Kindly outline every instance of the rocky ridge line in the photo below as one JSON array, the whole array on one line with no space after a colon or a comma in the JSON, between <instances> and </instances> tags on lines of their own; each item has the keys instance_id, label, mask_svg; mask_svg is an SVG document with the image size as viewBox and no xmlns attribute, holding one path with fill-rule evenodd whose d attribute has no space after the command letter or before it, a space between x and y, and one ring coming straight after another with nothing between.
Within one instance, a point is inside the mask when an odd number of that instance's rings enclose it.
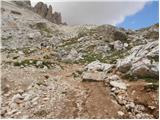
<instances>
[{"instance_id":1,"label":"rocky ridge line","mask_svg":"<svg viewBox=\"0 0 160 120\"><path fill-rule=\"evenodd\" d=\"M21 7L27 8L33 10L33 11L49 21L56 24L61 24L66 25L66 23L62 23L62 17L60 12L55 11L54 12L52 7L50 4L48 8L47 4L43 3L44 2L39 2L33 7L32 8L30 0L25 0L27 1L13 1L15 4Z\"/></svg>"},{"instance_id":2,"label":"rocky ridge line","mask_svg":"<svg viewBox=\"0 0 160 120\"><path fill-rule=\"evenodd\" d=\"M50 4L48 8L47 4L42 3L44 2L39 2L33 7L33 11L37 13L44 18L50 21L51 22L55 23L56 24L65 24L67 23L62 23L62 17L60 12L56 12L56 10L53 14L53 9L51 5Z\"/></svg>"}]
</instances>

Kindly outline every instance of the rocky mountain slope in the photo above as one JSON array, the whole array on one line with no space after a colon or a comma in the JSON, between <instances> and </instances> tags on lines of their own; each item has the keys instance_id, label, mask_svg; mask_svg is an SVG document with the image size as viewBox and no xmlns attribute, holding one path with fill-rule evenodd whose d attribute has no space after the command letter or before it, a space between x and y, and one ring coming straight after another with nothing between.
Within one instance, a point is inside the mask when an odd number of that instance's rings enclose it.
<instances>
[{"instance_id":1,"label":"rocky mountain slope","mask_svg":"<svg viewBox=\"0 0 160 120\"><path fill-rule=\"evenodd\" d=\"M132 30L127 30L109 25L103 25L99 26L95 25L71 26L58 25L51 22L44 18L45 17L36 13L28 6L28 3L23 2L19 5L14 2L8 2L2 1L1 13L2 15L1 37L2 45L1 52L2 60L1 65L2 75L1 79L2 91L1 117L4 118L140 118L142 119L159 118L159 101L158 97L159 93L158 89L159 77L159 48L158 44L159 34L159 25L157 24L150 27L134 31ZM51 16L51 6L48 10L47 19Z\"/></svg>"},{"instance_id":2,"label":"rocky mountain slope","mask_svg":"<svg viewBox=\"0 0 160 120\"><path fill-rule=\"evenodd\" d=\"M48 8L47 4L43 3L44 2L39 2L33 7L32 8L30 0L26 0L24 1L13 1L18 7L22 7L27 8L33 11L49 21L56 24L61 24L66 25L66 23L62 23L62 20L61 13L54 10L53 12L52 7L50 4Z\"/></svg>"}]
</instances>

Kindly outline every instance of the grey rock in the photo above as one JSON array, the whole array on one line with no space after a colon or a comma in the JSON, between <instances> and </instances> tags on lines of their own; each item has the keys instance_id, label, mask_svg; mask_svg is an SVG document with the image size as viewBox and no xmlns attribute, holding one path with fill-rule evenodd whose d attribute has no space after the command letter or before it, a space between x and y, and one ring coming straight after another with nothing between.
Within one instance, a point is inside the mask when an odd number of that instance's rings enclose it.
<instances>
[{"instance_id":1,"label":"grey rock","mask_svg":"<svg viewBox=\"0 0 160 120\"><path fill-rule=\"evenodd\" d=\"M124 45L123 45L125 48L129 46L128 43L124 43Z\"/></svg>"},{"instance_id":2,"label":"grey rock","mask_svg":"<svg viewBox=\"0 0 160 120\"><path fill-rule=\"evenodd\" d=\"M24 98L24 97L19 94L17 94L13 96L12 99L12 103L21 103Z\"/></svg>"},{"instance_id":3,"label":"grey rock","mask_svg":"<svg viewBox=\"0 0 160 120\"><path fill-rule=\"evenodd\" d=\"M93 81L91 80L96 81L103 81L106 77L106 73L102 72L83 72L82 77L82 78L84 81L86 80L90 80Z\"/></svg>"},{"instance_id":4,"label":"grey rock","mask_svg":"<svg viewBox=\"0 0 160 120\"><path fill-rule=\"evenodd\" d=\"M98 60L96 61L94 61L86 66L85 69L89 71L103 71L107 72L111 70L113 68L113 64L110 64L102 63Z\"/></svg>"},{"instance_id":5,"label":"grey rock","mask_svg":"<svg viewBox=\"0 0 160 120\"><path fill-rule=\"evenodd\" d=\"M129 71L132 65L131 59L127 58L125 59L120 59L117 61L117 65L116 66L117 70L119 70L119 71L124 73Z\"/></svg>"},{"instance_id":6,"label":"grey rock","mask_svg":"<svg viewBox=\"0 0 160 120\"><path fill-rule=\"evenodd\" d=\"M124 112L120 111L117 112L119 116L124 116Z\"/></svg>"},{"instance_id":7,"label":"grey rock","mask_svg":"<svg viewBox=\"0 0 160 120\"><path fill-rule=\"evenodd\" d=\"M122 50L123 48L123 43L119 40L116 41L112 42L111 41L110 45L113 45L114 49L118 51L118 50Z\"/></svg>"},{"instance_id":8,"label":"grey rock","mask_svg":"<svg viewBox=\"0 0 160 120\"><path fill-rule=\"evenodd\" d=\"M116 81L120 80L120 77L117 75L112 75L108 77L107 80L110 81Z\"/></svg>"},{"instance_id":9,"label":"grey rock","mask_svg":"<svg viewBox=\"0 0 160 120\"><path fill-rule=\"evenodd\" d=\"M159 70L157 66L156 65L152 65L151 61L147 59L146 60L145 58L133 64L131 70L132 75L135 76L143 78L146 77L153 77L158 78L159 74L158 75L159 71Z\"/></svg>"},{"instance_id":10,"label":"grey rock","mask_svg":"<svg viewBox=\"0 0 160 120\"><path fill-rule=\"evenodd\" d=\"M123 59L119 60L118 59L117 65L117 69L120 71L125 73L126 72L130 73L130 75L142 78L149 77L154 78L158 78L159 76L159 70L158 63L159 65L158 58L159 60L158 53L159 55L158 42L156 41L152 41L154 42L150 42L144 45L141 45L133 47L129 52L130 55Z\"/></svg>"},{"instance_id":11,"label":"grey rock","mask_svg":"<svg viewBox=\"0 0 160 120\"><path fill-rule=\"evenodd\" d=\"M42 65L44 63L41 61L37 61L36 64L38 66Z\"/></svg>"},{"instance_id":12,"label":"grey rock","mask_svg":"<svg viewBox=\"0 0 160 120\"><path fill-rule=\"evenodd\" d=\"M64 58L61 59L64 61L70 61L68 62L73 61L71 62L76 61L77 61L81 59L82 59L82 54L77 52L74 48L72 48L69 54Z\"/></svg>"},{"instance_id":13,"label":"grey rock","mask_svg":"<svg viewBox=\"0 0 160 120\"><path fill-rule=\"evenodd\" d=\"M125 105L127 109L134 109L135 108L135 104L133 102L129 102L129 103Z\"/></svg>"},{"instance_id":14,"label":"grey rock","mask_svg":"<svg viewBox=\"0 0 160 120\"><path fill-rule=\"evenodd\" d=\"M127 88L126 84L120 80L116 81L110 81L110 85L114 87L126 90Z\"/></svg>"}]
</instances>

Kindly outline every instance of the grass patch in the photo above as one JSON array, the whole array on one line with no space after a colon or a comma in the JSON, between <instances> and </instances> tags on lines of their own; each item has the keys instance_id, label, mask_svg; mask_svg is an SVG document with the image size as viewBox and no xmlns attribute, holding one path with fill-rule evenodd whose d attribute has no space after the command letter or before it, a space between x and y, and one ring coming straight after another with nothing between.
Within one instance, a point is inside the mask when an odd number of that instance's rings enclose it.
<instances>
[{"instance_id":1,"label":"grass patch","mask_svg":"<svg viewBox=\"0 0 160 120\"><path fill-rule=\"evenodd\" d=\"M86 54L82 56L84 58L80 60L76 63L88 63L92 62L96 60L100 60L98 61L102 62L106 63L107 62L106 59L101 55L103 54L99 54L93 53L91 52L92 53L88 52L90 53L86 53Z\"/></svg>"},{"instance_id":2,"label":"grass patch","mask_svg":"<svg viewBox=\"0 0 160 120\"><path fill-rule=\"evenodd\" d=\"M154 90L158 90L159 86L159 85L158 81L157 83L153 83L150 85L145 86L145 90L146 89L149 90L147 89Z\"/></svg>"},{"instance_id":3,"label":"grass patch","mask_svg":"<svg viewBox=\"0 0 160 120\"><path fill-rule=\"evenodd\" d=\"M144 77L146 78L141 78L143 79L147 82L152 83L157 83L157 81L159 81L154 78L148 77Z\"/></svg>"},{"instance_id":4,"label":"grass patch","mask_svg":"<svg viewBox=\"0 0 160 120\"><path fill-rule=\"evenodd\" d=\"M122 79L126 79L130 81L136 80L134 79L136 78L129 73L122 75Z\"/></svg>"},{"instance_id":5,"label":"grass patch","mask_svg":"<svg viewBox=\"0 0 160 120\"><path fill-rule=\"evenodd\" d=\"M23 67L27 66L31 66L30 65L37 67L35 68L44 68L46 65L47 68L51 68L55 66L52 66L55 64L49 61L43 61L32 59L25 59L27 60L13 62L13 65L16 66L25 66ZM38 61L42 63L38 64L37 63Z\"/></svg>"},{"instance_id":6,"label":"grass patch","mask_svg":"<svg viewBox=\"0 0 160 120\"><path fill-rule=\"evenodd\" d=\"M79 39L76 37L73 38L69 39L64 42L63 45L59 46L62 47L69 46L74 44L78 42L77 40Z\"/></svg>"},{"instance_id":7,"label":"grass patch","mask_svg":"<svg viewBox=\"0 0 160 120\"><path fill-rule=\"evenodd\" d=\"M27 55L28 55L35 52L36 50L35 49L31 50L30 48L26 48L22 49L22 50L26 56Z\"/></svg>"},{"instance_id":8,"label":"grass patch","mask_svg":"<svg viewBox=\"0 0 160 120\"><path fill-rule=\"evenodd\" d=\"M79 63L83 63L81 64L88 63L98 60L101 62L110 64L114 64L118 61L116 60L124 57L127 55L127 52L121 51L114 51L108 55L100 53L96 53L92 52L94 50L91 50L95 47L93 45L92 47L85 51L82 52L84 52L83 59L82 59L78 61L73 62L77 64Z\"/></svg>"}]
</instances>

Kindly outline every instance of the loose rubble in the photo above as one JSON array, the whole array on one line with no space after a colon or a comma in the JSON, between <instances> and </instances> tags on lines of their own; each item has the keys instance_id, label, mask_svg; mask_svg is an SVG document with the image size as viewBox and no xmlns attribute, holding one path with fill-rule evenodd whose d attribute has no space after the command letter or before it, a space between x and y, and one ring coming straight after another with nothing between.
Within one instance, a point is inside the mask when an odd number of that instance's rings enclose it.
<instances>
[{"instance_id":1,"label":"loose rubble","mask_svg":"<svg viewBox=\"0 0 160 120\"><path fill-rule=\"evenodd\" d=\"M138 30L128 30L110 25L77 25L69 26L62 22L61 14L54 11L53 13L52 7L40 2L35 7L31 7L30 1L2 1L1 13L2 23L1 38L2 44L1 53L2 57L1 68L2 103L1 104L1 118L24 119L75 119L79 118L92 119L129 119L152 119L159 118L159 92L158 88L159 70L159 48L158 44L159 32L159 25L157 24L150 26L150 27Z\"/></svg>"},{"instance_id":2,"label":"loose rubble","mask_svg":"<svg viewBox=\"0 0 160 120\"><path fill-rule=\"evenodd\" d=\"M111 95L114 96L114 97L118 103L119 104L123 107L128 111L130 111L129 116L130 119L149 119L153 118L153 115L151 115L147 113L145 113L145 106L137 104L135 104L133 100L130 98L129 97L127 91L126 93L127 87L127 85L123 82L122 81L117 75L115 75L108 77L108 79L106 81L106 85L108 85L108 82L111 87ZM125 114L121 111L118 111L118 115L122 116Z\"/></svg>"}]
</instances>

